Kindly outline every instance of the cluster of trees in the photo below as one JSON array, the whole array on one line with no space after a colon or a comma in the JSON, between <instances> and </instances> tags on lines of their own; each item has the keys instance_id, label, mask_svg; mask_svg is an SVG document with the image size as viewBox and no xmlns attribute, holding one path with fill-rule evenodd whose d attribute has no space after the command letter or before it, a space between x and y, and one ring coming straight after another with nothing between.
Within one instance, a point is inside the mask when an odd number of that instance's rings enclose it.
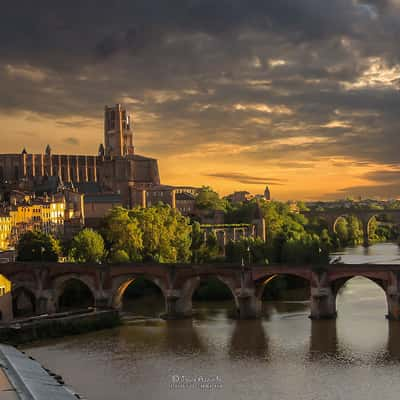
<instances>
[{"instance_id":1,"label":"cluster of trees","mask_svg":"<svg viewBox=\"0 0 400 400\"><path fill-rule=\"evenodd\" d=\"M132 262L187 263L231 262L238 263L326 263L329 259L329 252L337 248L362 243L363 235L361 222L354 216L339 219L336 225L336 232L332 234L323 220L315 219L309 220L300 212L306 208L303 203L297 203L299 212L294 212L289 204L275 201L264 201L259 199L243 203L231 203L225 199L221 199L215 191L208 187L204 187L196 199L196 206L207 212L223 211L225 215L225 221L230 224L251 223L256 215L264 217L266 224L266 242L256 239L246 239L228 243L225 249L221 249L215 233L204 235L199 223L182 216L178 211L162 204L148 208L135 208L130 210L120 207L112 209L104 219L99 230L85 229L76 235L71 242L61 245L54 237L38 232L29 232L22 236L18 244L18 259L22 261L56 261L63 255L73 262L115 263ZM373 219L369 225L369 235L371 241L383 241L396 239L399 234L398 230L390 224L382 224Z\"/></svg>"},{"instance_id":2,"label":"cluster of trees","mask_svg":"<svg viewBox=\"0 0 400 400\"><path fill-rule=\"evenodd\" d=\"M129 210L119 207L112 210L105 219L100 231L105 241L108 258L111 262L140 261L153 261L163 263L189 262L191 257L191 233L192 229L189 219L183 216L175 209L162 204L148 208L136 208Z\"/></svg>"},{"instance_id":3,"label":"cluster of trees","mask_svg":"<svg viewBox=\"0 0 400 400\"><path fill-rule=\"evenodd\" d=\"M57 261L63 252L69 261L81 263L86 262L98 263L103 262L119 263L133 261L151 261L163 263L183 263L191 261L192 228L189 219L182 216L178 211L167 206L162 204L149 208L137 208L130 210L120 207L112 209L105 218L99 231L86 228L77 234L70 243L66 243L63 250L58 240L49 235L37 232L29 232L22 236L18 245L18 261Z\"/></svg>"},{"instance_id":4,"label":"cluster of trees","mask_svg":"<svg viewBox=\"0 0 400 400\"><path fill-rule=\"evenodd\" d=\"M37 231L29 231L22 235L17 245L18 261L48 261L57 262L61 253L61 247L60 242L50 235Z\"/></svg>"},{"instance_id":5,"label":"cluster of trees","mask_svg":"<svg viewBox=\"0 0 400 400\"><path fill-rule=\"evenodd\" d=\"M247 216L251 215L249 211L251 207L260 207L260 211L266 222L266 242L257 239L243 240L233 243L229 243L226 249L226 257L229 262L238 262L242 257L244 262L271 263L325 263L329 261L329 252L331 248L331 240L326 229L310 224L304 215L292 211L289 204L273 201L264 202L259 200L258 203L254 202L250 202L242 206L236 205L234 210L229 212L231 216L243 215ZM237 223L237 219L233 218L230 220Z\"/></svg>"}]
</instances>

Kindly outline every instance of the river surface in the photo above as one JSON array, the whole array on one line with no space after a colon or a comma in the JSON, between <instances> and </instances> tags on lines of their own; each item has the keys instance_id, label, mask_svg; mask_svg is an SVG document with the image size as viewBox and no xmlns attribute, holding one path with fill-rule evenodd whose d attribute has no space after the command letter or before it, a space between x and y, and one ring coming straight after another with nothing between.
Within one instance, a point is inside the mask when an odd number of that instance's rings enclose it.
<instances>
[{"instance_id":1,"label":"river surface","mask_svg":"<svg viewBox=\"0 0 400 400\"><path fill-rule=\"evenodd\" d=\"M385 319L386 307L384 292L377 285L363 278L353 278L342 289L337 298L338 317L336 321L310 321L308 302L265 302L264 318L257 321L238 321L227 318L233 303L194 303L195 318L184 321L164 321L157 318L137 319L140 314L156 314L162 305L159 300L144 299L127 304L129 321L126 325L115 329L40 343L25 350L45 366L62 375L67 383L89 400L162 399L270 399L275 400L298 399L350 399L354 400L377 399L400 399L400 322L390 322ZM372 262L400 263L399 249L396 245L380 244L369 247L367 255L362 247L348 249L340 254L343 261L351 263Z\"/></svg>"}]
</instances>

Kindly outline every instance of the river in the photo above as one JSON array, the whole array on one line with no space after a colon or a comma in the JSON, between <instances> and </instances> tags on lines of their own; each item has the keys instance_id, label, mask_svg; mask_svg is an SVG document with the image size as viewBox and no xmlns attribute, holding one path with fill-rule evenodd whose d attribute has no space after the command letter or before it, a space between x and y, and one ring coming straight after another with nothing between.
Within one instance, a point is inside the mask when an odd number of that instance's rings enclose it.
<instances>
[{"instance_id":1,"label":"river","mask_svg":"<svg viewBox=\"0 0 400 400\"><path fill-rule=\"evenodd\" d=\"M345 399L360 400L381 398L387 400L400 398L400 323L385 320L386 304L384 293L377 285L363 278L352 278L339 294L337 299L338 317L336 321L312 321L308 318L309 306L307 302L269 302L265 304L265 317L258 321L239 321L228 318L230 303L194 303L195 317L190 321L164 321L157 318L139 319L131 318L127 324L116 329L39 343L26 349L27 353L39 360L43 365L60 374L77 391L90 400L158 399L268 399L275 400L298 399ZM371 262L400 263L399 247L392 244L377 244L366 250L359 246L333 255L348 263ZM158 311L161 303L147 299L127 305L138 314Z\"/></svg>"}]
</instances>

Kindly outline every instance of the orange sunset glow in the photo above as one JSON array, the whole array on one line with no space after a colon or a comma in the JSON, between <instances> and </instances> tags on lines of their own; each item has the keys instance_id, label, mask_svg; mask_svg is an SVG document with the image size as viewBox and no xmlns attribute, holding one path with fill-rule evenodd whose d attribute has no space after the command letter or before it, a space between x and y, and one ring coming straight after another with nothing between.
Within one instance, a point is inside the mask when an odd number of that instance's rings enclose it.
<instances>
[{"instance_id":1,"label":"orange sunset glow","mask_svg":"<svg viewBox=\"0 0 400 400\"><path fill-rule=\"evenodd\" d=\"M103 138L103 111L106 104L122 103L132 114L136 153L158 158L162 183L175 185L210 186L224 195L238 189L260 194L268 183L273 198L281 200L296 199L306 200L343 198L349 196L383 198L399 198L398 125L400 65L396 36L389 25L382 31L378 22L386 21L388 15L400 15L399 2L387 1L385 7L366 1L335 1L324 5L314 2L299 4L297 12L301 17L302 24L294 24L283 4L274 6L262 5L259 12L240 2L229 12L221 13L218 23L201 15L207 8L206 4L175 12L158 3L156 18L134 5L112 11L116 18L108 21L109 5L91 9L82 5L79 11L83 22L75 21L72 5L52 19L51 7L44 12L40 7L19 11L27 21L41 15L39 27L31 32L29 23L13 37L13 46L2 46L0 76L3 96L0 105L0 122L2 129L2 153L19 153L24 146L30 152L43 152L48 142L57 154L95 154ZM3 41L10 35L6 20L1 29ZM267 25L259 16L260 12L269 16ZM157 22L151 29L150 19L155 18ZM174 15L174 24L170 23L169 15ZM10 22L15 10L10 7ZM341 23L330 24L331 18ZM74 30L66 29L72 23Z\"/></svg>"}]
</instances>

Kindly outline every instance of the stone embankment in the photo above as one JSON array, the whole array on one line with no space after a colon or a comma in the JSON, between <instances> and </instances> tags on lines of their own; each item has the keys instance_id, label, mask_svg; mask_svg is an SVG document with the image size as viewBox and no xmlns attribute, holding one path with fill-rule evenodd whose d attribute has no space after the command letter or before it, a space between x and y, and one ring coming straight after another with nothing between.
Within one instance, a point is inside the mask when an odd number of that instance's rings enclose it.
<instances>
[{"instance_id":1,"label":"stone embankment","mask_svg":"<svg viewBox=\"0 0 400 400\"><path fill-rule=\"evenodd\" d=\"M50 371L45 369L40 363L11 346L5 345L0 345L0 396L1 400L63 400L84 399L80 395L76 393L70 388L66 386L61 376L55 374Z\"/></svg>"},{"instance_id":2,"label":"stone embankment","mask_svg":"<svg viewBox=\"0 0 400 400\"><path fill-rule=\"evenodd\" d=\"M0 325L0 343L4 343L14 345L19 345L42 339L54 338L77 334L114 327L120 324L119 312L115 310L85 310L85 311L61 313L50 315L43 315L26 319L16 320L11 323Z\"/></svg>"}]
</instances>

